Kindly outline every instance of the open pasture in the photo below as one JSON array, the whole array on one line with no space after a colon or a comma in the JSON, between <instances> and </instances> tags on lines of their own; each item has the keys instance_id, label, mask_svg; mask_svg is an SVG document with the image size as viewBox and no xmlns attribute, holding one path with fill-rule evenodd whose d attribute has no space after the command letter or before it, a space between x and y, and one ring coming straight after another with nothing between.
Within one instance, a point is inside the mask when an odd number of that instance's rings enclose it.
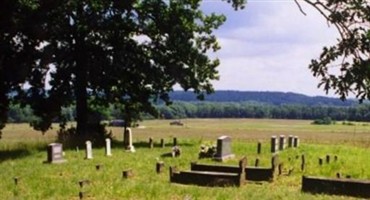
<instances>
[{"instance_id":1,"label":"open pasture","mask_svg":"<svg viewBox=\"0 0 370 200\"><path fill-rule=\"evenodd\" d=\"M122 147L122 128L114 127L106 127L113 132L115 141L113 144L112 157L105 157L103 148L93 148L93 160L85 160L84 149L64 149L66 162L61 164L42 164L46 159L46 145L54 140L57 127L43 135L34 131L25 124L9 124L4 130L3 137L0 141L0 190L0 199L79 199L79 192L83 193L83 199L348 199L349 197L340 196L316 195L301 192L301 181L302 175L307 175L335 177L338 172L343 176L349 176L360 179L370 179L370 162L368 158L370 154L370 126L366 123L357 123L353 126L343 125L339 122L335 125L310 125L311 121L296 120L236 119L184 119L184 126L169 126L170 120L153 120L141 122L139 128L132 128L135 153L125 152ZM279 160L283 162L282 175L276 177L273 182L248 183L240 187L213 188L175 184L169 182L168 166L176 166L183 170L189 170L191 161L216 164L235 165L242 156L247 156L248 165L254 165L255 159L259 158L261 166L270 166L270 136L281 135L298 135L302 143L298 149L288 149L279 153ZM207 159L198 160L198 155L200 144L215 144L217 139L220 135L229 135L232 139L232 148L235 158L222 163ZM161 156L171 151L173 137L177 137L181 152L180 157L175 158ZM158 160L165 162L165 169L163 173L157 174L155 170L155 165ZM132 169L134 177L127 179L122 178L122 170ZM320 166L318 161L320 157L325 160L326 155L331 155L331 161ZM262 141L262 154L258 155L256 151L257 141ZM302 171L300 166L302 153L306 159L306 168ZM149 136L153 138L155 143L154 148L150 149L148 145ZM167 145L162 149L158 143L162 137ZM338 157L337 162L332 161L334 156ZM79 181L85 182L81 188ZM101 165L100 170L95 167Z\"/></svg>"}]
</instances>

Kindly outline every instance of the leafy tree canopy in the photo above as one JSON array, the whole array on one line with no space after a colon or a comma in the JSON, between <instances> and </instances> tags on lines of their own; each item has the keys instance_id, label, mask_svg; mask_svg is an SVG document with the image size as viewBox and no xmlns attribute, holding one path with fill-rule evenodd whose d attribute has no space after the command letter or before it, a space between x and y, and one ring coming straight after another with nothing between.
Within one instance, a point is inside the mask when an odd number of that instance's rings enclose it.
<instances>
[{"instance_id":1,"label":"leafy tree canopy","mask_svg":"<svg viewBox=\"0 0 370 200\"><path fill-rule=\"evenodd\" d=\"M302 0L317 9L328 22L336 27L340 35L337 44L329 47L324 47L322 52L318 59L312 60L309 66L314 76L321 78L319 86L323 87L325 91L334 90L343 100L351 93L355 94L357 98L361 101L365 99L370 99L370 2L366 0ZM299 6L298 0L295 0Z\"/></svg>"},{"instance_id":2,"label":"leafy tree canopy","mask_svg":"<svg viewBox=\"0 0 370 200\"><path fill-rule=\"evenodd\" d=\"M138 110L153 112L151 100L161 99L169 103L170 101L168 94L176 83L186 90L193 90L201 98L203 94L213 92L211 81L219 78L216 68L219 64L218 59L212 59L208 57L210 51L216 51L220 48L213 33L226 19L224 15L204 14L200 8L201 0L190 0L176 1L154 0L139 1L129 0L122 1L114 0L105 1L95 0L54 0L5 0L0 3L2 13L1 24L8 28L1 30L1 51L8 53L9 57L1 58L0 70L10 73L1 78L11 79L1 86L2 98L6 99L12 84L18 85L26 80L31 88L24 94L18 89L18 93L23 104L30 104L35 113L41 119L32 124L38 130L45 131L49 128L53 119L61 113L61 107L76 101L77 121L77 133L83 135L88 133L89 115L91 105L124 104L128 115L133 116ZM25 65L22 76L11 77L11 73L15 72L20 64ZM236 9L243 7L244 0L227 1ZM47 73L51 74L50 90L45 89ZM7 104L3 105L2 111L6 111Z\"/></svg>"}]
</instances>

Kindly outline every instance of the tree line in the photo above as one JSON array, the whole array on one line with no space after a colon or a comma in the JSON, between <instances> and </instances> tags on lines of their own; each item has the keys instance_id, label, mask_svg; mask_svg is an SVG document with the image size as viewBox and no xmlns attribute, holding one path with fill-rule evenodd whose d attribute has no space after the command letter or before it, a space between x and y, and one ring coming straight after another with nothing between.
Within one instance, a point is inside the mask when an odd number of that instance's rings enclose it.
<instances>
[{"instance_id":1,"label":"tree line","mask_svg":"<svg viewBox=\"0 0 370 200\"><path fill-rule=\"evenodd\" d=\"M159 114L158 116L152 116L146 113L141 113L141 117L145 119L159 118L166 119L199 118L260 118L283 119L307 119L311 120L328 118L340 121L344 120L351 121L370 121L370 104L363 104L355 106L338 106L318 105L312 106L300 104L296 104L274 105L265 103L251 102L187 102L177 101L169 106L163 104L155 106ZM24 122L32 122L35 118L32 110L29 106L23 107L16 105L11 105L9 112L9 122L17 123ZM102 109L97 109L96 112L99 120L123 119L124 113L120 110L111 105L109 107ZM62 107L62 116L65 121L75 121L76 115L76 106ZM60 119L54 117L54 122L58 122Z\"/></svg>"}]
</instances>

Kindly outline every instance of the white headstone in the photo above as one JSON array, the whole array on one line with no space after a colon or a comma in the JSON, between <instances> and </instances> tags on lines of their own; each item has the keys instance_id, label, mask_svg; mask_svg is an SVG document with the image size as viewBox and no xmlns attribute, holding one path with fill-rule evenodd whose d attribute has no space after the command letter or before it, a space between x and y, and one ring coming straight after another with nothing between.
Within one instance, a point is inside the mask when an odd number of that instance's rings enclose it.
<instances>
[{"instance_id":1,"label":"white headstone","mask_svg":"<svg viewBox=\"0 0 370 200\"><path fill-rule=\"evenodd\" d=\"M93 159L92 149L92 145L91 141L86 141L86 155L85 159Z\"/></svg>"},{"instance_id":2,"label":"white headstone","mask_svg":"<svg viewBox=\"0 0 370 200\"><path fill-rule=\"evenodd\" d=\"M125 137L127 145L125 148L127 151L131 152L135 152L135 149L133 145L132 138L132 132L130 128L127 128L125 133Z\"/></svg>"},{"instance_id":3,"label":"white headstone","mask_svg":"<svg viewBox=\"0 0 370 200\"><path fill-rule=\"evenodd\" d=\"M111 140L108 138L105 139L106 143L106 147L105 150L106 156L112 156L111 151Z\"/></svg>"}]
</instances>

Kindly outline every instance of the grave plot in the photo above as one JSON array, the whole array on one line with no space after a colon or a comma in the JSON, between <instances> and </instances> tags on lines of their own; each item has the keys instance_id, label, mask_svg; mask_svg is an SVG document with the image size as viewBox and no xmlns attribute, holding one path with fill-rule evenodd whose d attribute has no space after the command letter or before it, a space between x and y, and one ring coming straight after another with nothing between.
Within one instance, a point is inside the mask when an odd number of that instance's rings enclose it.
<instances>
[{"instance_id":1,"label":"grave plot","mask_svg":"<svg viewBox=\"0 0 370 200\"><path fill-rule=\"evenodd\" d=\"M261 167L247 166L244 168L245 180L252 181L273 181L275 172L275 166L267 167ZM212 172L229 173L238 173L240 169L236 166L217 165L203 164L199 164L195 162L191 162L191 171L208 171Z\"/></svg>"},{"instance_id":2,"label":"grave plot","mask_svg":"<svg viewBox=\"0 0 370 200\"><path fill-rule=\"evenodd\" d=\"M322 177L302 176L302 191L304 192L324 194L344 195L362 198L370 198L370 181L368 180L351 179L345 178L347 179L329 178Z\"/></svg>"},{"instance_id":3,"label":"grave plot","mask_svg":"<svg viewBox=\"0 0 370 200\"><path fill-rule=\"evenodd\" d=\"M233 186L240 186L244 184L245 180L245 174L246 158L244 158L239 161L239 167L236 167L237 171L235 172L227 172L205 171L179 171L174 167L170 167L170 182L174 183L187 184L192 184L202 186L212 186L212 187L216 186L220 187Z\"/></svg>"}]
</instances>

